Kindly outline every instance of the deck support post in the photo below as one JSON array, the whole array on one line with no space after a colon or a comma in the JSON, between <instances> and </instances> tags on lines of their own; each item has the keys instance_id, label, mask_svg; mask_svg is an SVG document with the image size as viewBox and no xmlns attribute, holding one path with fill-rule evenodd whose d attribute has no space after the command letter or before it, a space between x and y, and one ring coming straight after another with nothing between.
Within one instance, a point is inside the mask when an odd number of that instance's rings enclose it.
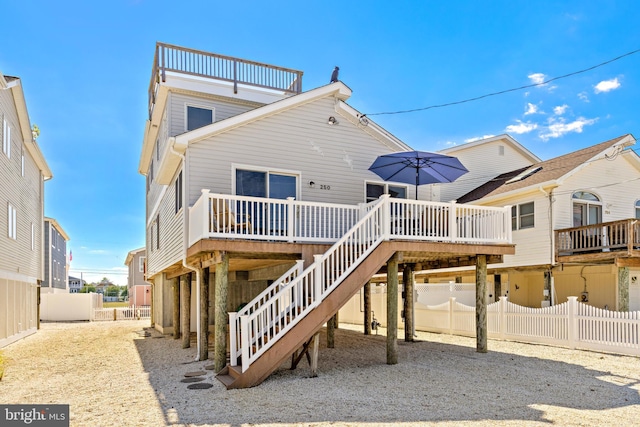
<instances>
[{"instance_id":1,"label":"deck support post","mask_svg":"<svg viewBox=\"0 0 640 427\"><path fill-rule=\"evenodd\" d=\"M487 304L486 291L487 285L486 280L487 268L486 255L482 254L478 254L476 257L476 330L477 352L482 353L487 353Z\"/></svg>"},{"instance_id":2,"label":"deck support post","mask_svg":"<svg viewBox=\"0 0 640 427\"><path fill-rule=\"evenodd\" d=\"M317 371L318 364L319 342L319 332L314 335L312 339L311 348L310 368L311 372L311 377L314 378L318 376Z\"/></svg>"},{"instance_id":3,"label":"deck support post","mask_svg":"<svg viewBox=\"0 0 640 427\"><path fill-rule=\"evenodd\" d=\"M228 287L228 278L229 258L227 252L221 252L220 262L216 264L215 277L215 321L214 338L215 342L214 357L214 369L216 373L224 368L226 364L227 343L227 331L228 315L227 311Z\"/></svg>"},{"instance_id":4,"label":"deck support post","mask_svg":"<svg viewBox=\"0 0 640 427\"><path fill-rule=\"evenodd\" d=\"M404 332L405 336L404 338L405 342L413 342L414 340L415 329L414 308L414 264L405 264L403 271L403 288L404 302L403 306L404 318Z\"/></svg>"},{"instance_id":5,"label":"deck support post","mask_svg":"<svg viewBox=\"0 0 640 427\"><path fill-rule=\"evenodd\" d=\"M618 267L618 304L617 311L628 312L629 310L629 267Z\"/></svg>"},{"instance_id":6,"label":"deck support post","mask_svg":"<svg viewBox=\"0 0 640 427\"><path fill-rule=\"evenodd\" d=\"M180 278L172 279L173 301L173 317L172 321L173 325L173 339L179 339L181 334L180 325Z\"/></svg>"},{"instance_id":7,"label":"deck support post","mask_svg":"<svg viewBox=\"0 0 640 427\"><path fill-rule=\"evenodd\" d=\"M330 318L327 322L327 348L335 348L335 332L337 321L337 312L335 315Z\"/></svg>"},{"instance_id":8,"label":"deck support post","mask_svg":"<svg viewBox=\"0 0 640 427\"><path fill-rule=\"evenodd\" d=\"M387 356L387 364L393 365L398 363L397 338L398 308L398 255L394 254L387 262L387 338L386 342Z\"/></svg>"},{"instance_id":9,"label":"deck support post","mask_svg":"<svg viewBox=\"0 0 640 427\"><path fill-rule=\"evenodd\" d=\"M371 324L372 320L371 315L371 282L367 282L363 288L364 312L364 335L371 335Z\"/></svg>"},{"instance_id":10,"label":"deck support post","mask_svg":"<svg viewBox=\"0 0 640 427\"><path fill-rule=\"evenodd\" d=\"M155 309L154 292L154 284L149 285L150 303L150 327L154 328L155 327L154 314Z\"/></svg>"},{"instance_id":11,"label":"deck support post","mask_svg":"<svg viewBox=\"0 0 640 427\"><path fill-rule=\"evenodd\" d=\"M191 284L192 274L188 273L180 277L181 293L181 319L182 341L182 349L190 348L190 325L191 319L190 315L191 295Z\"/></svg>"},{"instance_id":12,"label":"deck support post","mask_svg":"<svg viewBox=\"0 0 640 427\"><path fill-rule=\"evenodd\" d=\"M551 270L549 270L544 272L544 289L542 301L549 301L549 305L551 304L552 286L552 277Z\"/></svg>"},{"instance_id":13,"label":"deck support post","mask_svg":"<svg viewBox=\"0 0 640 427\"><path fill-rule=\"evenodd\" d=\"M209 320L209 267L201 269L199 275L201 279L200 290L200 338L199 347L200 351L199 356L199 360L208 360L208 336L209 332L208 328Z\"/></svg>"}]
</instances>

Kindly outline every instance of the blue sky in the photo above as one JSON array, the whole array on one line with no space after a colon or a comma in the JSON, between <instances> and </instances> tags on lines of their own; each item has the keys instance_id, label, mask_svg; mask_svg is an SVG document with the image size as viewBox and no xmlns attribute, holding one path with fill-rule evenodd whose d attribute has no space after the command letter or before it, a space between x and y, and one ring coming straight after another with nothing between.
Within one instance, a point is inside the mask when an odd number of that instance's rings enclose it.
<instances>
[{"instance_id":1,"label":"blue sky","mask_svg":"<svg viewBox=\"0 0 640 427\"><path fill-rule=\"evenodd\" d=\"M128 251L144 246L144 178L137 171L147 107L147 91L156 41L248 59L304 71L303 84L305 91L328 83L334 66L340 66L340 79L354 91L349 104L416 149L434 151L485 136L508 133L543 160L626 134L640 135L637 103L640 98L640 52L597 68L547 84L457 105L402 114L374 115L453 102L535 83L588 68L640 48L640 8L635 1L455 1L376 1L360 2L278 1L218 1L113 0L108 2L27 0L20 2L2 1L0 72L22 78L31 121L42 130L38 142L55 177L45 185L45 215L56 218L71 238L69 246L73 253L70 274L93 281L105 276L119 284L126 284L125 259Z\"/></svg>"}]
</instances>

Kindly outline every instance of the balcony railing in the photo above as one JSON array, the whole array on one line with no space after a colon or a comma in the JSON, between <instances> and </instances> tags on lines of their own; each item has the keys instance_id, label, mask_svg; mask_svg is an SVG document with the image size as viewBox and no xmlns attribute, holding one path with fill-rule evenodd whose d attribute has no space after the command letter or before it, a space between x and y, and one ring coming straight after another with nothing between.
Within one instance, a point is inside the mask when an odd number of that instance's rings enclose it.
<instances>
[{"instance_id":1,"label":"balcony railing","mask_svg":"<svg viewBox=\"0 0 640 427\"><path fill-rule=\"evenodd\" d=\"M235 94L239 84L275 90L296 95L302 91L302 71L294 70L257 62L186 48L158 42L156 46L151 79L148 92L149 98L149 114L151 118L156 101L157 89L160 83L165 81L167 71L224 81L232 83Z\"/></svg>"},{"instance_id":2,"label":"balcony railing","mask_svg":"<svg viewBox=\"0 0 640 427\"><path fill-rule=\"evenodd\" d=\"M555 231L556 253L556 260L559 257L608 252L615 252L626 251L628 255L640 254L640 221L636 219L626 219L623 220L557 230Z\"/></svg>"},{"instance_id":3,"label":"balcony railing","mask_svg":"<svg viewBox=\"0 0 640 427\"><path fill-rule=\"evenodd\" d=\"M299 201L290 198L285 200L211 193L204 188L201 196L189 210L189 246L202 239L235 239L316 243L334 243L341 238L370 211L372 204L347 205ZM384 202L384 220L375 226L388 239L453 242L460 243L511 243L511 220L509 208L498 208L450 203L445 203L386 198Z\"/></svg>"}]
</instances>

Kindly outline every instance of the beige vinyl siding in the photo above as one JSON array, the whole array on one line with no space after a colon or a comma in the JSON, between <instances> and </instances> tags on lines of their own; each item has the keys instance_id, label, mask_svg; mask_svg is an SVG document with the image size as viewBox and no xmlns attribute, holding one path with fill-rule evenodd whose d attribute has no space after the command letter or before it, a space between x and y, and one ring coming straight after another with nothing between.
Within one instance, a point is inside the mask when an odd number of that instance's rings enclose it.
<instances>
[{"instance_id":1,"label":"beige vinyl siding","mask_svg":"<svg viewBox=\"0 0 640 427\"><path fill-rule=\"evenodd\" d=\"M521 168L533 164L522 153L516 150L509 144L499 140L471 147L450 153L453 156L459 159L470 172L458 178L455 182L439 185L440 189L440 200L446 202L454 200L495 177L506 172Z\"/></svg>"},{"instance_id":2,"label":"beige vinyl siding","mask_svg":"<svg viewBox=\"0 0 640 427\"><path fill-rule=\"evenodd\" d=\"M183 225L185 208L183 207L176 215L175 210L175 188L172 179L172 184L167 186L159 205L159 209L152 215L154 220L159 214L160 230L160 234L159 249L156 249L156 231L152 221L147 230L147 237L151 236L150 243L150 247L147 247L147 263L148 275L150 276L180 261L183 256Z\"/></svg>"},{"instance_id":3,"label":"beige vinyl siding","mask_svg":"<svg viewBox=\"0 0 640 427\"><path fill-rule=\"evenodd\" d=\"M10 90L0 91L0 113L7 121L11 128L11 159L0 152L0 215L0 270L16 273L42 280L42 253L43 207L43 187L42 176L34 160L29 154L28 150L24 150L25 160L25 176L22 176L21 156L23 143L18 118ZM17 240L8 237L8 207L9 203L17 210ZM32 251L32 237L31 226L32 222L36 226L35 247Z\"/></svg>"},{"instance_id":4,"label":"beige vinyl siding","mask_svg":"<svg viewBox=\"0 0 640 427\"><path fill-rule=\"evenodd\" d=\"M186 126L185 122L186 114L186 105L196 106L202 108L214 109L214 114L213 118L215 122L240 114L255 108L253 105L249 105L238 102L224 101L192 96L185 94L173 92L169 94L169 100L168 105L170 109L170 136L178 135L186 132Z\"/></svg>"},{"instance_id":5,"label":"beige vinyl siding","mask_svg":"<svg viewBox=\"0 0 640 427\"><path fill-rule=\"evenodd\" d=\"M214 192L232 193L233 165L299 172L300 200L352 204L364 202L364 184L365 180L380 181L379 177L367 169L378 155L393 151L334 111L334 99L321 99L227 132L191 145L187 153L190 173L188 196L188 205L192 205L200 196L202 187ZM332 126L327 124L328 116L335 116L340 124ZM413 186L409 186L408 198L414 197ZM309 181L316 183L313 189L308 185Z\"/></svg>"}]
</instances>

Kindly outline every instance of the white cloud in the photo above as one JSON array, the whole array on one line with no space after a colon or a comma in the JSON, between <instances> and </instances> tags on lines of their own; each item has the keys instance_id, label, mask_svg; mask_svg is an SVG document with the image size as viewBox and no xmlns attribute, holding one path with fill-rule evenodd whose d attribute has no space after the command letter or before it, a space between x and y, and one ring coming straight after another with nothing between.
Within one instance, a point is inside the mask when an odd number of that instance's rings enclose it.
<instances>
[{"instance_id":1,"label":"white cloud","mask_svg":"<svg viewBox=\"0 0 640 427\"><path fill-rule=\"evenodd\" d=\"M583 92L585 91L578 93L578 95L577 95L579 99L587 103L591 102L590 101L588 97L587 92Z\"/></svg>"},{"instance_id":2,"label":"white cloud","mask_svg":"<svg viewBox=\"0 0 640 427\"><path fill-rule=\"evenodd\" d=\"M549 125L546 132L540 134L541 139L547 141L552 138L557 138L569 133L573 132L578 133L582 133L584 127L589 125L593 125L599 118L587 119L583 117L579 117L579 118L573 121L574 122L567 123L562 119Z\"/></svg>"},{"instance_id":3,"label":"white cloud","mask_svg":"<svg viewBox=\"0 0 640 427\"><path fill-rule=\"evenodd\" d=\"M533 73L527 76L530 79L533 84L541 84L545 81L545 77L547 77L542 73Z\"/></svg>"},{"instance_id":4,"label":"white cloud","mask_svg":"<svg viewBox=\"0 0 640 427\"><path fill-rule=\"evenodd\" d=\"M465 143L468 143L477 141L493 137L496 135L483 135L485 136L475 137L469 138L464 140Z\"/></svg>"},{"instance_id":5,"label":"white cloud","mask_svg":"<svg viewBox=\"0 0 640 427\"><path fill-rule=\"evenodd\" d=\"M568 108L568 105L566 104L562 104L564 105L554 107L553 112L554 110L554 114L559 115L561 115L565 113Z\"/></svg>"},{"instance_id":6,"label":"white cloud","mask_svg":"<svg viewBox=\"0 0 640 427\"><path fill-rule=\"evenodd\" d=\"M535 123L529 123L531 122L524 123L517 119L518 124L506 126L505 131L508 133L519 134L523 134L528 133L536 129L539 126Z\"/></svg>"},{"instance_id":7,"label":"white cloud","mask_svg":"<svg viewBox=\"0 0 640 427\"><path fill-rule=\"evenodd\" d=\"M538 111L538 107L536 104L528 103L527 103L524 115L528 115L537 113Z\"/></svg>"},{"instance_id":8,"label":"white cloud","mask_svg":"<svg viewBox=\"0 0 640 427\"><path fill-rule=\"evenodd\" d=\"M597 95L597 93L608 92L612 90L618 89L621 85L617 78L613 78L615 79L605 80L600 82L594 87L594 91Z\"/></svg>"}]
</instances>

